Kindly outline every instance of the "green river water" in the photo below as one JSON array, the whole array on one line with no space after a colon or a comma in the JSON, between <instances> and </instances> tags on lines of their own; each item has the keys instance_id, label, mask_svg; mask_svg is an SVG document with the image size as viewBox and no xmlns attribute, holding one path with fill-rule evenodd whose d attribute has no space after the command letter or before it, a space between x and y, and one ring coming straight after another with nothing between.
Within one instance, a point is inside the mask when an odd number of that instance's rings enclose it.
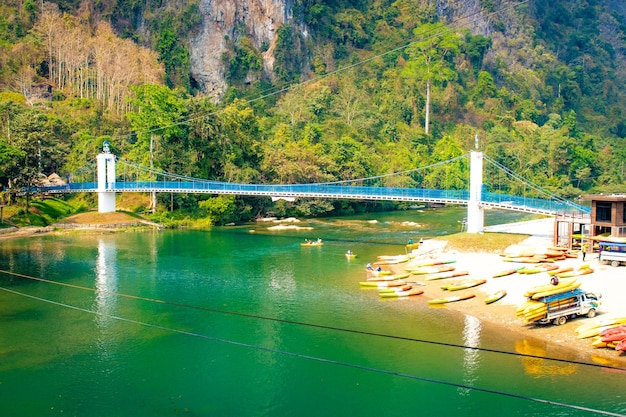
<instances>
[{"instance_id":1,"label":"green river water","mask_svg":"<svg viewBox=\"0 0 626 417\"><path fill-rule=\"evenodd\" d=\"M154 231L52 235L0 242L0 290L0 417L78 416L83 417L229 416L579 416L626 415L626 372L567 361L587 358L559 357L555 360L519 356L524 353L555 355L549 346L520 337L513 330L490 327L474 317L445 308L429 308L424 299L381 301L375 291L361 290L357 282L365 278L365 264L381 254L402 254L408 237L417 240L457 232L466 209L448 208L303 221L297 225L311 230L269 230L274 224L262 223L200 231ZM487 225L519 220L517 213L489 211ZM324 238L324 247L301 248L303 238ZM350 249L359 256L349 262L343 254Z\"/></svg>"}]
</instances>

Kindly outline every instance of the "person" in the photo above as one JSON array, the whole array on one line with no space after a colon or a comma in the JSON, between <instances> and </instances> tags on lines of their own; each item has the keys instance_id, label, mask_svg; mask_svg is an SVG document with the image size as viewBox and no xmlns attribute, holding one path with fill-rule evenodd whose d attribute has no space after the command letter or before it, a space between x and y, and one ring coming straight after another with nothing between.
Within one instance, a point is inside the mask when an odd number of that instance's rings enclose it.
<instances>
[{"instance_id":1,"label":"person","mask_svg":"<svg viewBox=\"0 0 626 417\"><path fill-rule=\"evenodd\" d=\"M378 272L382 271L382 269L379 265L376 269L377 273Z\"/></svg>"},{"instance_id":2,"label":"person","mask_svg":"<svg viewBox=\"0 0 626 417\"><path fill-rule=\"evenodd\" d=\"M413 244L413 239L409 239L408 242L409 245Z\"/></svg>"},{"instance_id":3,"label":"person","mask_svg":"<svg viewBox=\"0 0 626 417\"><path fill-rule=\"evenodd\" d=\"M420 245L424 243L422 242L424 242L422 238L421 237L419 243Z\"/></svg>"},{"instance_id":4,"label":"person","mask_svg":"<svg viewBox=\"0 0 626 417\"><path fill-rule=\"evenodd\" d=\"M584 243L582 246L581 250L582 252L582 260L585 261L586 255L588 248L588 243Z\"/></svg>"},{"instance_id":5,"label":"person","mask_svg":"<svg viewBox=\"0 0 626 417\"><path fill-rule=\"evenodd\" d=\"M558 277L556 275L552 277L550 283L551 281L551 284L556 286L557 284L558 286L559 281Z\"/></svg>"},{"instance_id":6,"label":"person","mask_svg":"<svg viewBox=\"0 0 626 417\"><path fill-rule=\"evenodd\" d=\"M369 262L366 267L368 270L373 270L372 266Z\"/></svg>"},{"instance_id":7,"label":"person","mask_svg":"<svg viewBox=\"0 0 626 417\"><path fill-rule=\"evenodd\" d=\"M321 243L322 241L322 239L321 238L317 238L317 243Z\"/></svg>"},{"instance_id":8,"label":"person","mask_svg":"<svg viewBox=\"0 0 626 417\"><path fill-rule=\"evenodd\" d=\"M352 253L352 251L351 250L347 250L347 255L351 255Z\"/></svg>"}]
</instances>

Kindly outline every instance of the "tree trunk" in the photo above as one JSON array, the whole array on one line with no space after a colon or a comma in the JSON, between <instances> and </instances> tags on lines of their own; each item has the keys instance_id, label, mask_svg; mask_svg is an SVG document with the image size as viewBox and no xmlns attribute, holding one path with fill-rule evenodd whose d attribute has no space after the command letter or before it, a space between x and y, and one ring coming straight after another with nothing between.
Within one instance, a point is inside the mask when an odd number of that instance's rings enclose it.
<instances>
[{"instance_id":1,"label":"tree trunk","mask_svg":"<svg viewBox=\"0 0 626 417\"><path fill-rule=\"evenodd\" d=\"M429 129L430 109L430 80L427 80L426 102L426 106L425 112L426 110L425 117L425 133L429 135Z\"/></svg>"}]
</instances>

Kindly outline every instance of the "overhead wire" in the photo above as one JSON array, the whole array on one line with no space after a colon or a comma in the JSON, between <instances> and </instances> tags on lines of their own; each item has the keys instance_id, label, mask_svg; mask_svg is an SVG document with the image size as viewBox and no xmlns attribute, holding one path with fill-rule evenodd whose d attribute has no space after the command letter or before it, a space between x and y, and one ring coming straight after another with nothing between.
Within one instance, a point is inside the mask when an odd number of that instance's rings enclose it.
<instances>
[{"instance_id":1,"label":"overhead wire","mask_svg":"<svg viewBox=\"0 0 626 417\"><path fill-rule=\"evenodd\" d=\"M382 374L434 384L480 392L564 408L613 417L626 417L622 414L551 400L492 389L415 375L402 372L383 369L325 358L277 349L206 335L185 330L177 329L91 310L35 296L0 286L0 290L35 300L78 311L124 322L187 336L195 337L216 342L278 354L295 358L308 360L370 372Z\"/></svg>"},{"instance_id":2,"label":"overhead wire","mask_svg":"<svg viewBox=\"0 0 626 417\"><path fill-rule=\"evenodd\" d=\"M452 343L402 336L392 335L374 332L310 323L246 313L208 307L168 301L146 297L81 286L72 284L49 280L44 278L34 277L14 272L4 270L0 270L1 273L35 281L103 294L112 295L122 298L126 298L167 305L236 316L268 321L278 322L286 324L295 325L355 334L434 345L506 355L547 360L557 362L622 371L626 371L626 368L601 364L558 358L516 352L512 352L495 349L480 347L474 347Z\"/></svg>"},{"instance_id":3,"label":"overhead wire","mask_svg":"<svg viewBox=\"0 0 626 417\"><path fill-rule=\"evenodd\" d=\"M291 84L273 91L275 89L268 89L257 97L245 99L244 103L249 105L261 100L281 94L304 85L317 82L329 77L355 68L390 54L401 51L415 44L452 31L460 24L465 21L473 22L473 19L479 16L489 20L493 17L501 13L517 8L530 2L530 0L521 0L484 15L482 15L482 9L458 18L448 23L448 27L442 30L438 28L434 28L429 32L424 33L421 37L396 47L374 55L351 64L301 82ZM114 135L113 138L121 138L152 133L200 120L218 113L216 110L197 117L191 118L164 126L131 133Z\"/></svg>"}]
</instances>

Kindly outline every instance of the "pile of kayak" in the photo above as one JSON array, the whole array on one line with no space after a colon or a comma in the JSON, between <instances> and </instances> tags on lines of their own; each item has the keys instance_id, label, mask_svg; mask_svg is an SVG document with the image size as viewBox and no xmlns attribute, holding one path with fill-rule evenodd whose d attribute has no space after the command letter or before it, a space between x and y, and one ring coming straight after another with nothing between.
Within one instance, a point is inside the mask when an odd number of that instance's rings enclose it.
<instances>
[{"instance_id":1,"label":"pile of kayak","mask_svg":"<svg viewBox=\"0 0 626 417\"><path fill-rule=\"evenodd\" d=\"M479 279L467 278L469 271L457 271L453 260L447 260L416 263L406 267L403 273L394 273L387 269L382 269L388 265L393 265L406 262L412 257L404 255L396 256L379 256L374 264L368 264L366 269L367 277L366 281L360 281L359 285L364 289L377 289L380 298L401 298L421 295L425 292L422 287L426 285L423 281L429 281L442 280L441 289L451 292L459 291L475 287L486 283L486 279ZM475 297L474 293L468 293L430 300L428 304L442 304L470 299ZM489 304L497 301L506 295L506 291L499 291L485 298L485 303ZM417 282L408 280L410 276L415 276L422 281ZM462 279L450 280L458 277L463 277Z\"/></svg>"},{"instance_id":2,"label":"pile of kayak","mask_svg":"<svg viewBox=\"0 0 626 417\"><path fill-rule=\"evenodd\" d=\"M626 351L626 317L615 317L617 318L604 319L583 325L576 329L577 338L582 339L587 338L591 338L591 345L597 348L607 348L614 349L618 351Z\"/></svg>"}]
</instances>

